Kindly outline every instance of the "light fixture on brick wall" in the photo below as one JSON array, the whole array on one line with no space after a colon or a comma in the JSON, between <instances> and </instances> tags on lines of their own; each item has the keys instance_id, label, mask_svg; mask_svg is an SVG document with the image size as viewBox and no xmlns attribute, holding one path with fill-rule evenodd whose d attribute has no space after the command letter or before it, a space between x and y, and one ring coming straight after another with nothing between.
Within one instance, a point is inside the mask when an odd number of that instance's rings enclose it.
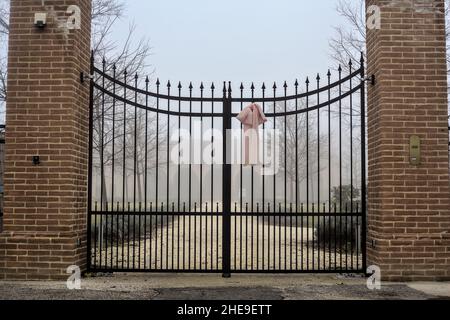
<instances>
[{"instance_id":1,"label":"light fixture on brick wall","mask_svg":"<svg viewBox=\"0 0 450 320\"><path fill-rule=\"evenodd\" d=\"M45 28L45 27L47 23L47 14L45 13L39 12L41 13L35 13L34 21L34 25L38 28L41 29Z\"/></svg>"},{"instance_id":2,"label":"light fixture on brick wall","mask_svg":"<svg viewBox=\"0 0 450 320\"><path fill-rule=\"evenodd\" d=\"M33 156L32 158L32 162L34 166L36 166L40 165L41 161L40 163L40 156Z\"/></svg>"}]
</instances>

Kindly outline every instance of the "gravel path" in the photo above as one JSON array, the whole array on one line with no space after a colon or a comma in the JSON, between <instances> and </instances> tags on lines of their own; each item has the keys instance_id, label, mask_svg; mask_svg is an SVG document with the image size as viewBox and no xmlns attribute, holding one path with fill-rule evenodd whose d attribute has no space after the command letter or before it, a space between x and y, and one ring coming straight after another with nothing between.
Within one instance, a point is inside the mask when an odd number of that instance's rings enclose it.
<instances>
[{"instance_id":1,"label":"gravel path","mask_svg":"<svg viewBox=\"0 0 450 320\"><path fill-rule=\"evenodd\" d=\"M152 232L147 232L145 238L142 230L140 239L137 229L134 241L132 232L130 236L130 242L124 240L123 244L109 246L105 249L106 242L103 243L101 252L97 247L93 255L94 265L100 266L117 266L123 269L130 269L195 270L222 270L222 218L208 216L174 217L168 216L155 228L156 222L152 222ZM302 227L300 222L292 221L292 227L281 218L281 224L279 219L255 217L232 217L231 224L231 270L325 270L358 269L362 262L360 254L356 254L357 249L353 247L353 254L342 254L322 242L319 249L315 229Z\"/></svg>"}]
</instances>

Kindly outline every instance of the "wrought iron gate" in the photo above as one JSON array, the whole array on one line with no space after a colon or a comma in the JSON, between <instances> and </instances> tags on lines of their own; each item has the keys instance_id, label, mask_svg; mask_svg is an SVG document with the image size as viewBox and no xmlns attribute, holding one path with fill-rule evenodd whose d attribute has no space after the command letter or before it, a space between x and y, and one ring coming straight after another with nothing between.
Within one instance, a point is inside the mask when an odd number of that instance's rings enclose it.
<instances>
[{"instance_id":1,"label":"wrought iron gate","mask_svg":"<svg viewBox=\"0 0 450 320\"><path fill-rule=\"evenodd\" d=\"M332 83L332 73L288 87L286 82L282 87L262 85L260 96L256 96L254 83L247 91L242 84L235 95L231 83L224 83L222 89L216 89L215 85L183 88L180 82L174 88L169 81L166 85L118 69L104 60L99 69L92 59L89 189L89 229L88 246L90 271L163 272L217 272L226 275L235 272L365 272L366 230L365 100L364 61L362 57L357 70L352 63L335 71L337 79ZM263 125L261 132L273 132L261 136L263 166L249 166L231 161L232 151L239 149L235 158L242 159L243 132L236 117L247 103L259 103L270 121ZM272 153L270 161L277 163L273 174L260 174L267 164L268 151ZM196 131L201 141L189 142L187 151L183 149L183 136L177 130L192 138ZM238 137L226 133L231 129L237 129Z\"/></svg>"}]
</instances>

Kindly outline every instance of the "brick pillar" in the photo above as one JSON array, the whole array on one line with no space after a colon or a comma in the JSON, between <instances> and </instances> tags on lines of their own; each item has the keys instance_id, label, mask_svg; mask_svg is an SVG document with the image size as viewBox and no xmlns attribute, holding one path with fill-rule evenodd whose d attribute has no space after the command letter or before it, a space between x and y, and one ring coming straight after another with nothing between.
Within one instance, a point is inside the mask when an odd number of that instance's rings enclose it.
<instances>
[{"instance_id":1,"label":"brick pillar","mask_svg":"<svg viewBox=\"0 0 450 320\"><path fill-rule=\"evenodd\" d=\"M25 0L11 0L11 8L7 108L6 121L6 155L4 232L0 236L0 279L54 279L67 278L66 268L71 265L86 266L86 240L88 144L89 96L89 83L80 84L80 71L89 72L90 32L90 0L59 0L47 1ZM81 10L81 30L69 30L66 23L70 14L65 13L70 5L78 5ZM34 26L34 12L47 12L47 26L42 30ZM33 165L32 156L40 156L40 165Z\"/></svg>"},{"instance_id":2,"label":"brick pillar","mask_svg":"<svg viewBox=\"0 0 450 320\"><path fill-rule=\"evenodd\" d=\"M381 30L367 30L368 72L377 76L377 84L368 88L368 182L369 211L368 262L381 267L382 277L386 280L450 280L450 207L447 114L447 79L444 0L417 1L413 0L367 0L367 6L376 5L381 8ZM421 138L421 165L412 165L409 160L410 138L413 134Z\"/></svg>"}]
</instances>

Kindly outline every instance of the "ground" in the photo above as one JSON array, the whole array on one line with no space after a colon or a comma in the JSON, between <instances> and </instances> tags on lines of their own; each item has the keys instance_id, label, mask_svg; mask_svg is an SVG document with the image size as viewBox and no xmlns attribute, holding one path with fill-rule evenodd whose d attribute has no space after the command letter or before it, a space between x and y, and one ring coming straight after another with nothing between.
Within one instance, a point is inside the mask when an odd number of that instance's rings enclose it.
<instances>
[{"instance_id":1,"label":"ground","mask_svg":"<svg viewBox=\"0 0 450 320\"><path fill-rule=\"evenodd\" d=\"M450 283L382 283L381 290L371 291L367 289L365 279L359 276L321 275L234 275L229 279L223 279L220 275L180 274L117 274L92 277L82 279L82 290L67 290L65 282L12 282L6 281L0 282L0 300L16 300L20 299L35 300L50 300L59 299L82 300L86 299L107 300L115 299L128 300L140 299L147 300L193 300L197 299L222 300L315 300L323 299L366 300L388 299L397 300L423 300L450 299Z\"/></svg>"},{"instance_id":2,"label":"ground","mask_svg":"<svg viewBox=\"0 0 450 320\"><path fill-rule=\"evenodd\" d=\"M152 222L131 215L126 218L131 225L136 223L142 227L131 228L127 236L122 237L122 242L117 238L112 241L108 231L103 241L98 240L100 232L96 232L93 243L92 263L99 269L126 269L143 270L147 269L158 270L222 270L222 221L209 217L192 216L180 218L165 216L160 226L152 217ZM231 218L231 270L359 270L362 265L361 247L353 243L347 243L348 251L345 250L344 237L336 236L336 248L325 242L316 228L306 227L306 222L295 219L272 218L238 217ZM117 220L113 221L104 219L102 223L107 227L112 223L119 231L125 227ZM345 224L353 218L347 217L340 217ZM147 226L145 234L142 229L144 222ZM96 225L102 224L100 219ZM334 223L339 223L339 217ZM333 223L330 219L328 223Z\"/></svg>"}]
</instances>

